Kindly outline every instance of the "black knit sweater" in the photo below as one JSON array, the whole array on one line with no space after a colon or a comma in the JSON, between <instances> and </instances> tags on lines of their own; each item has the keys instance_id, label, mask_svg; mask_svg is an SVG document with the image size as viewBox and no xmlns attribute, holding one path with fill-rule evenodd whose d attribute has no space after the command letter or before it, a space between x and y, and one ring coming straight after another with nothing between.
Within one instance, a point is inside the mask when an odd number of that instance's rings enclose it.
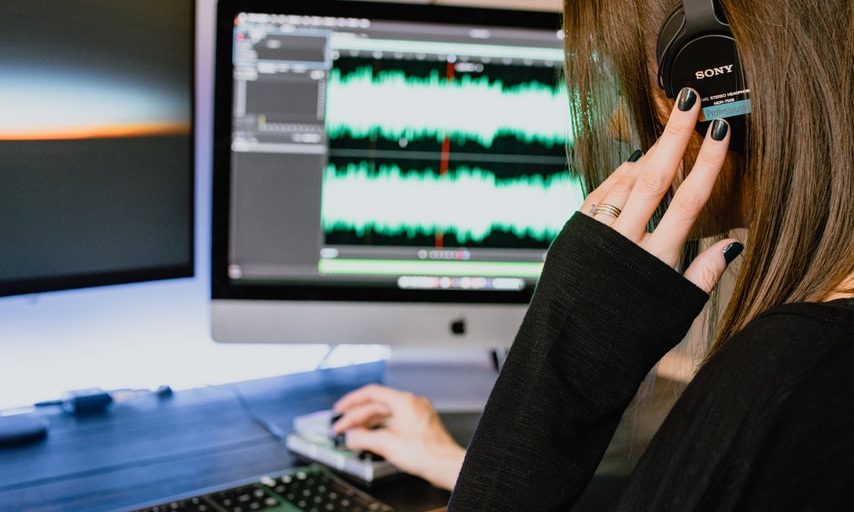
<instances>
[{"instance_id":1,"label":"black knit sweater","mask_svg":"<svg viewBox=\"0 0 854 512\"><path fill-rule=\"evenodd\" d=\"M682 339L709 296L660 261L603 224L577 213L552 245L540 283L478 427L449 506L449 512L569 510L586 487L605 450L627 405L654 364ZM821 304L792 304L767 312L726 343L701 370L675 406L635 468L617 510L693 511L698 510L830 510L849 503L854 469L854 299Z\"/></svg>"}]
</instances>

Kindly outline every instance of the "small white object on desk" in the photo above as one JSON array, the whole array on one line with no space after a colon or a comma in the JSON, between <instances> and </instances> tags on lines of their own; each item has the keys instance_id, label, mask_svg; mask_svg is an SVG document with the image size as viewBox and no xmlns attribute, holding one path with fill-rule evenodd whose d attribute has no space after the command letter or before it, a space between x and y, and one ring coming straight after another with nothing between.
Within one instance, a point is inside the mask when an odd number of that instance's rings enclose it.
<instances>
[{"instance_id":1,"label":"small white object on desk","mask_svg":"<svg viewBox=\"0 0 854 512\"><path fill-rule=\"evenodd\" d=\"M335 415L334 411L326 410L298 417L294 421L294 432L288 435L286 441L288 449L298 455L336 470L368 482L401 473L396 467L384 460L375 460L369 454L350 451L342 446L337 446L331 435L331 428L332 420Z\"/></svg>"}]
</instances>

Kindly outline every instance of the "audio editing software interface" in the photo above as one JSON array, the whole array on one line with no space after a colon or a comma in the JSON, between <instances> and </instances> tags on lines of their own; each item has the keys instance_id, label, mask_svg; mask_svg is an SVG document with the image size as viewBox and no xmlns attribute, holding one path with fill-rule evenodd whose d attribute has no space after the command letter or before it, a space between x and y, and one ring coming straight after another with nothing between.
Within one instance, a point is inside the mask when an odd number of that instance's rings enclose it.
<instances>
[{"instance_id":1,"label":"audio editing software interface","mask_svg":"<svg viewBox=\"0 0 854 512\"><path fill-rule=\"evenodd\" d=\"M245 13L235 18L233 64L234 80L230 215L229 278L252 283L295 283L391 286L407 289L520 290L537 282L549 244L583 200L580 181L568 172L566 149L571 140L567 89L561 74L563 55L559 33L549 31Z\"/></svg>"}]
</instances>

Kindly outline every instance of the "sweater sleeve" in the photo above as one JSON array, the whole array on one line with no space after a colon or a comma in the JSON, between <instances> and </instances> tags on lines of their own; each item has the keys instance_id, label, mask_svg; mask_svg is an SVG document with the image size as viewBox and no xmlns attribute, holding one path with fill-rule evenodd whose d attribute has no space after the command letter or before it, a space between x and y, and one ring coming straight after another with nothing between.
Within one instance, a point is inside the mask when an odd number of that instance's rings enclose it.
<instances>
[{"instance_id":1,"label":"sweater sleeve","mask_svg":"<svg viewBox=\"0 0 854 512\"><path fill-rule=\"evenodd\" d=\"M539 284L477 429L448 508L449 512L544 510L565 509L577 500L592 476L624 412L644 378L659 359L682 339L707 300L708 295L656 258L606 225L577 212L551 246Z\"/></svg>"}]
</instances>

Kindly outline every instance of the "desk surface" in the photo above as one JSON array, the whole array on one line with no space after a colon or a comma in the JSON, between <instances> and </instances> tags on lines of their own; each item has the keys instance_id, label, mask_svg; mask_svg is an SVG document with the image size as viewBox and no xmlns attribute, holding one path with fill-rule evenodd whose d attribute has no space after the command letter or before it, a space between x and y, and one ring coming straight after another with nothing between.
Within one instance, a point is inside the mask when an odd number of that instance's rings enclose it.
<instances>
[{"instance_id":1,"label":"desk surface","mask_svg":"<svg viewBox=\"0 0 854 512\"><path fill-rule=\"evenodd\" d=\"M371 382L382 382L385 364L379 363L179 392L169 399L147 396L115 405L108 414L80 419L56 413L47 416L51 426L47 442L0 451L0 511L103 511L128 509L138 505L283 470L298 464L293 455L254 420L238 398L238 392L252 412L288 432L294 417L330 407L342 394ZM430 510L446 504L449 495L415 478L409 477L372 487L367 492L405 512ZM617 495L625 476L607 469L595 477L577 510L600 510ZM443 416L453 436L465 446L475 430L478 414L457 413ZM426 380L414 373L418 381L411 388L423 394ZM625 458L618 454L619 466ZM619 434L614 444L619 445Z\"/></svg>"},{"instance_id":2,"label":"desk surface","mask_svg":"<svg viewBox=\"0 0 854 512\"><path fill-rule=\"evenodd\" d=\"M162 400L148 396L114 406L108 414L83 419L53 413L47 416L51 426L48 440L40 444L0 451L0 510L89 511L125 509L148 502L286 469L298 464L293 455L264 429L255 423L237 398L238 391L253 413L288 431L295 416L330 407L344 393L367 383L381 381L383 364L372 364L176 393L171 399ZM369 490L380 499L393 499L401 510L422 510L445 503L448 495L415 478ZM464 423L470 425L477 420L475 416Z\"/></svg>"}]
</instances>

